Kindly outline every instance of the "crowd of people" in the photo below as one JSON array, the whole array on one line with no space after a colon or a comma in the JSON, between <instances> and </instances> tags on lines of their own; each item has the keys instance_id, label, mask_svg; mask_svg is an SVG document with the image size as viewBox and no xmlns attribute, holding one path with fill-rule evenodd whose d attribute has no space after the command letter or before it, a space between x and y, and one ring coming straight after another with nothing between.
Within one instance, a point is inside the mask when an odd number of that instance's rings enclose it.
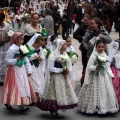
<instances>
[{"instance_id":1,"label":"crowd of people","mask_svg":"<svg viewBox=\"0 0 120 120\"><path fill-rule=\"evenodd\" d=\"M89 114L99 113L100 114L115 113L120 110L120 48L120 5L119 1L99 0L82 1L76 0L59 0L47 1L39 0L26 2L26 0L23 0L19 6L11 8L7 7L0 9L0 81L4 80L2 95L2 103L6 106L8 110L13 110L13 105L19 106L19 111L22 113L28 111L30 107L24 107L28 105L33 105L44 111L50 111L51 117L59 117L58 110L74 109L76 107L82 112ZM73 34L73 38L77 40L80 44L79 50L81 51L83 68L80 80L81 85L78 97L74 91L76 86L75 67L75 63L77 62L79 54L77 54L72 44L72 39L69 34ZM111 50L108 50L108 46L112 41L110 33L114 24L115 31L119 33L118 39L113 42Z\"/></svg>"}]
</instances>

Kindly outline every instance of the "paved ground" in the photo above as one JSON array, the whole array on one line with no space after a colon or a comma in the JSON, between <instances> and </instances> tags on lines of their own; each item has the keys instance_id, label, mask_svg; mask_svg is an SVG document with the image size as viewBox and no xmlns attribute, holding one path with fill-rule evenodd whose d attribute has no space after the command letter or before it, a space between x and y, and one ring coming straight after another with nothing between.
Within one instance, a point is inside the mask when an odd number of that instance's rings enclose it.
<instances>
[{"instance_id":1,"label":"paved ground","mask_svg":"<svg viewBox=\"0 0 120 120\"><path fill-rule=\"evenodd\" d=\"M27 113L21 114L19 113L18 108L19 107L14 106L14 110L12 111L8 111L5 107L5 106L0 103L0 120L53 120L50 115L49 112L44 112L40 111L37 107L31 106L30 105L30 109ZM66 120L102 120L100 119L109 120L119 120L120 118L120 112L116 114L104 115L89 115L81 114L79 111L75 110L69 110L65 112L61 112L59 113L63 116L62 117L61 119ZM75 40L73 40L73 46L74 46L76 50L79 55L79 60L77 64L76 62L76 76L78 83L77 81L77 86L75 91L77 95L78 95L80 88L79 80L81 76L81 71L82 67L81 60L81 55L79 49L78 51L79 43ZM118 33L115 33L114 30L111 34L111 36L113 40L118 39ZM2 87L0 87L0 97L1 99L1 95ZM109 47L111 46L110 44Z\"/></svg>"}]
</instances>

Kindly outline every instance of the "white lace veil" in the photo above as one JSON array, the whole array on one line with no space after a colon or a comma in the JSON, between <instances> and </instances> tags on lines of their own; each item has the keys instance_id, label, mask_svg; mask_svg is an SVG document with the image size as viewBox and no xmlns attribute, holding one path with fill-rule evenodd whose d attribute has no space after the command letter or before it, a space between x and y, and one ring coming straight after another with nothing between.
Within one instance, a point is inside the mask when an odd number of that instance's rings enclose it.
<instances>
[{"instance_id":1,"label":"white lace veil","mask_svg":"<svg viewBox=\"0 0 120 120\"><path fill-rule=\"evenodd\" d=\"M30 46L32 46L35 41L39 35L40 36L42 35L37 33L36 34L32 36L32 37L27 44Z\"/></svg>"},{"instance_id":2,"label":"white lace veil","mask_svg":"<svg viewBox=\"0 0 120 120\"><path fill-rule=\"evenodd\" d=\"M40 55L44 60L42 60L40 65L43 72L45 72L45 56L43 52L43 50L42 47L38 48L39 50L40 48ZM41 36L41 34L35 33L37 34L33 35L31 39L29 40L27 44L31 47L34 43L38 36Z\"/></svg>"},{"instance_id":3,"label":"white lace veil","mask_svg":"<svg viewBox=\"0 0 120 120\"><path fill-rule=\"evenodd\" d=\"M55 59L59 58L60 54L60 50L62 46L66 41L64 40L59 39L57 40L56 41L56 47L55 51L54 51L50 54L48 58L48 62L46 71L45 76L45 86L43 87L44 89L44 96L43 94L44 98L46 98L46 94L47 95L50 83L50 71L49 71L51 60L52 59L54 58ZM71 71L72 73L72 65L70 59L67 63L67 64L69 71L69 76L71 80L72 75ZM65 52L62 54L67 55L67 53Z\"/></svg>"},{"instance_id":4,"label":"white lace veil","mask_svg":"<svg viewBox=\"0 0 120 120\"><path fill-rule=\"evenodd\" d=\"M119 43L117 42L113 42L112 47L109 53L108 57L110 62L112 62L114 56L118 50L119 46Z\"/></svg>"}]
</instances>

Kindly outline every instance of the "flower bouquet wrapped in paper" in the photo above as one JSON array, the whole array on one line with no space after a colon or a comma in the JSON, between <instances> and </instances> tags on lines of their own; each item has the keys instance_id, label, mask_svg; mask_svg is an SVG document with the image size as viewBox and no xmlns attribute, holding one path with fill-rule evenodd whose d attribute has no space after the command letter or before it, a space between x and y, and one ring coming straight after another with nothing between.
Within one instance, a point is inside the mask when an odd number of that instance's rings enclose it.
<instances>
[{"instance_id":1,"label":"flower bouquet wrapped in paper","mask_svg":"<svg viewBox=\"0 0 120 120\"><path fill-rule=\"evenodd\" d=\"M96 64L100 66L99 72L98 70L97 73L98 76L98 72L102 73L100 74L104 76L105 74L105 70L104 66L106 62L109 62L106 58L98 55L95 57L97 57L96 60Z\"/></svg>"},{"instance_id":2,"label":"flower bouquet wrapped in paper","mask_svg":"<svg viewBox=\"0 0 120 120\"><path fill-rule=\"evenodd\" d=\"M44 47L43 52L46 58L48 58L48 56L49 56L51 52L50 49L46 48L45 49Z\"/></svg>"},{"instance_id":3,"label":"flower bouquet wrapped in paper","mask_svg":"<svg viewBox=\"0 0 120 120\"><path fill-rule=\"evenodd\" d=\"M74 52L69 52L68 55L69 56L72 63L73 64L77 62L78 58L78 54Z\"/></svg>"}]
</instances>

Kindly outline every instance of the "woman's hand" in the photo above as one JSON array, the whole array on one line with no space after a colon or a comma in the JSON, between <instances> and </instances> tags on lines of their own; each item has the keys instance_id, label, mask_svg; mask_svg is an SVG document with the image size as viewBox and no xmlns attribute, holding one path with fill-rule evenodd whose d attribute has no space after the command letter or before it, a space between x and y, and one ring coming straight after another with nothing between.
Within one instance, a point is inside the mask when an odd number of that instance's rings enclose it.
<instances>
[{"instance_id":1,"label":"woman's hand","mask_svg":"<svg viewBox=\"0 0 120 120\"><path fill-rule=\"evenodd\" d=\"M28 74L28 77L32 76L30 75L32 74Z\"/></svg>"},{"instance_id":2,"label":"woman's hand","mask_svg":"<svg viewBox=\"0 0 120 120\"><path fill-rule=\"evenodd\" d=\"M40 61L44 59L39 55L38 56L36 59Z\"/></svg>"},{"instance_id":3,"label":"woman's hand","mask_svg":"<svg viewBox=\"0 0 120 120\"><path fill-rule=\"evenodd\" d=\"M97 65L96 70L99 70L100 69L100 65Z\"/></svg>"},{"instance_id":4,"label":"woman's hand","mask_svg":"<svg viewBox=\"0 0 120 120\"><path fill-rule=\"evenodd\" d=\"M103 34L99 34L99 37L102 38L105 36Z\"/></svg>"},{"instance_id":5,"label":"woman's hand","mask_svg":"<svg viewBox=\"0 0 120 120\"><path fill-rule=\"evenodd\" d=\"M21 56L17 56L19 57L16 57L17 61L21 58Z\"/></svg>"},{"instance_id":6,"label":"woman's hand","mask_svg":"<svg viewBox=\"0 0 120 120\"><path fill-rule=\"evenodd\" d=\"M1 36L0 39L0 46L2 46L6 43L10 41L8 39L2 40Z\"/></svg>"},{"instance_id":7,"label":"woman's hand","mask_svg":"<svg viewBox=\"0 0 120 120\"><path fill-rule=\"evenodd\" d=\"M66 69L63 71L65 75L68 75L69 74L69 70L67 69Z\"/></svg>"},{"instance_id":8,"label":"woman's hand","mask_svg":"<svg viewBox=\"0 0 120 120\"><path fill-rule=\"evenodd\" d=\"M9 42L10 40L9 39L5 39L5 43Z\"/></svg>"}]
</instances>

